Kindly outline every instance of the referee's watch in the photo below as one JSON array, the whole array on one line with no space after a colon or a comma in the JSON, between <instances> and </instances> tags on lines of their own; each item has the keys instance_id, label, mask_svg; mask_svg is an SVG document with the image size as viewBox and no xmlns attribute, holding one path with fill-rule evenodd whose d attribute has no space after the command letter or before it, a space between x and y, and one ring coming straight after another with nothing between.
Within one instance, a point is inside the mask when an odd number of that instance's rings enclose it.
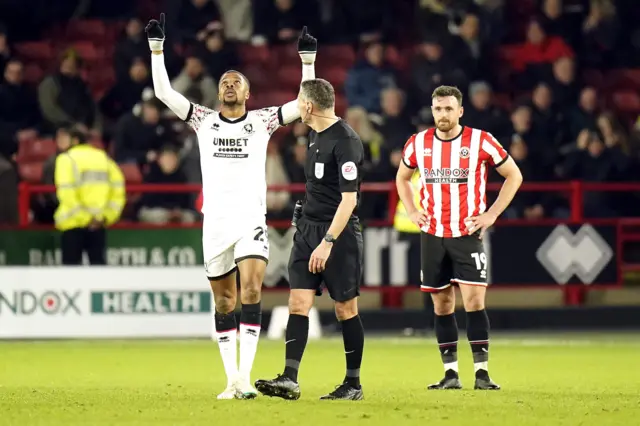
<instances>
[{"instance_id":1,"label":"referee's watch","mask_svg":"<svg viewBox=\"0 0 640 426\"><path fill-rule=\"evenodd\" d=\"M324 236L324 241L325 241L329 243L333 244L336 240L334 236L328 233Z\"/></svg>"}]
</instances>

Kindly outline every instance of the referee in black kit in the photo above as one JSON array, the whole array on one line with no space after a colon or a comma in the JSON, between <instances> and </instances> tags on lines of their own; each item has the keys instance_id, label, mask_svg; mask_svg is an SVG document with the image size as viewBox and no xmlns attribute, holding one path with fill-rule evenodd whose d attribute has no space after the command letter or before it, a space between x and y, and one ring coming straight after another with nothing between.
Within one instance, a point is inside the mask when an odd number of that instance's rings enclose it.
<instances>
[{"instance_id":1,"label":"referee in black kit","mask_svg":"<svg viewBox=\"0 0 640 426\"><path fill-rule=\"evenodd\" d=\"M302 121L311 127L305 169L306 181L305 203L296 205L293 222L297 229L289 262L289 280L291 289L289 300L289 318L286 331L286 358L284 372L272 380L257 380L255 386L262 394L292 400L299 399L298 371L308 338L309 315L316 293L321 294L321 286L323 282L335 304L336 317L341 322L346 358L346 373L343 383L332 392L320 398L327 400L362 400L363 396L359 376L364 344L364 330L358 313L357 302L363 267L363 241L359 220L355 213L360 197L361 168L364 155L363 145L357 133L340 118L335 115L335 94L332 85L323 79L302 81L298 101Z\"/></svg>"}]
</instances>

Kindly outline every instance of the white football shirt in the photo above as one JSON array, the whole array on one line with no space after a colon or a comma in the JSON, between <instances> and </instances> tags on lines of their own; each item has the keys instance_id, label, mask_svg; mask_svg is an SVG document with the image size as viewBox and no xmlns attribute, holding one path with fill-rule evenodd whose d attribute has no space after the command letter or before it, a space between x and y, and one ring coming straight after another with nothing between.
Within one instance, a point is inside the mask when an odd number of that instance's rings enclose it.
<instances>
[{"instance_id":1,"label":"white football shirt","mask_svg":"<svg viewBox=\"0 0 640 426\"><path fill-rule=\"evenodd\" d=\"M266 213L266 152L270 136L283 124L282 107L271 107L247 112L244 116L234 120L225 118L218 112L193 103L185 121L196 133L199 145L203 187L203 205L202 212L205 216L205 221L226 226L230 223L239 223L264 221Z\"/></svg>"}]
</instances>

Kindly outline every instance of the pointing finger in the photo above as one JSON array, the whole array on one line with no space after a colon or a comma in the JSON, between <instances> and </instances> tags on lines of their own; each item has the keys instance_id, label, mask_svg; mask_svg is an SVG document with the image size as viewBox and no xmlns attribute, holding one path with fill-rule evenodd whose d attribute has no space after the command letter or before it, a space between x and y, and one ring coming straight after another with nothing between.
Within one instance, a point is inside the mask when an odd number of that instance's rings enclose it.
<instances>
[{"instance_id":1,"label":"pointing finger","mask_svg":"<svg viewBox=\"0 0 640 426\"><path fill-rule=\"evenodd\" d=\"M163 30L164 30L165 26L165 15L166 14L162 13L160 15L160 25Z\"/></svg>"},{"instance_id":2,"label":"pointing finger","mask_svg":"<svg viewBox=\"0 0 640 426\"><path fill-rule=\"evenodd\" d=\"M301 35L302 37L306 36L308 32L307 27L308 26L304 26L302 29Z\"/></svg>"}]
</instances>

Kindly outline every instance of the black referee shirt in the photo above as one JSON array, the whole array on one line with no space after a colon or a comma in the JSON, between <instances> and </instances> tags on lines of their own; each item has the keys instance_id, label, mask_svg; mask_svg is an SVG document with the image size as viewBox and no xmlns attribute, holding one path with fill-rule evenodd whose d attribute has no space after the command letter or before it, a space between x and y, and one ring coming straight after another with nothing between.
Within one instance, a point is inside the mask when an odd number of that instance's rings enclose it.
<instances>
[{"instance_id":1,"label":"black referee shirt","mask_svg":"<svg viewBox=\"0 0 640 426\"><path fill-rule=\"evenodd\" d=\"M357 199L359 205L360 197L361 170L364 159L364 150L362 142L357 133L341 119L320 133L314 131L310 133L305 169L306 183L306 192L302 215L310 220L326 222L332 221L342 197L342 192L357 192ZM356 208L351 217L355 217Z\"/></svg>"}]
</instances>

